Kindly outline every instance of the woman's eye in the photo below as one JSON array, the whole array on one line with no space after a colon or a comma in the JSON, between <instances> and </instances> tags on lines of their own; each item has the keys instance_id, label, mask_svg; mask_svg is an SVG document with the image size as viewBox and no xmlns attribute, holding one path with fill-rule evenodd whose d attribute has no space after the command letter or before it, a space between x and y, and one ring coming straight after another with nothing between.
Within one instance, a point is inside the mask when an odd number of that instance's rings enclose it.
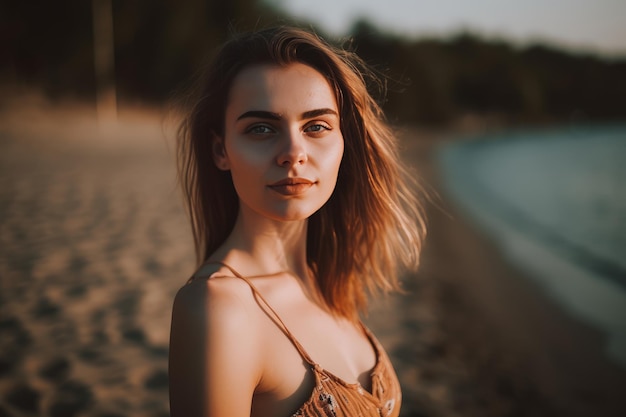
<instances>
[{"instance_id":1,"label":"woman's eye","mask_svg":"<svg viewBox=\"0 0 626 417\"><path fill-rule=\"evenodd\" d=\"M257 125L250 127L246 132L246 133L257 134L261 135L264 134L268 134L273 132L272 128L266 125Z\"/></svg>"},{"instance_id":2,"label":"woman's eye","mask_svg":"<svg viewBox=\"0 0 626 417\"><path fill-rule=\"evenodd\" d=\"M308 132L317 133L329 130L331 130L330 126L320 123L316 123L306 127L305 131Z\"/></svg>"}]
</instances>

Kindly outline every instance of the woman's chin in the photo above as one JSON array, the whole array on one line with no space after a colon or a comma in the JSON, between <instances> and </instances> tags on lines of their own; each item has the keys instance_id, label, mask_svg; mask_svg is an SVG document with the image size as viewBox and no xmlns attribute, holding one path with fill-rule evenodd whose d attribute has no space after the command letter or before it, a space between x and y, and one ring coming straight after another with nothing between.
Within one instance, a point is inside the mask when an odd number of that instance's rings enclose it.
<instances>
[{"instance_id":1,"label":"woman's chin","mask_svg":"<svg viewBox=\"0 0 626 417\"><path fill-rule=\"evenodd\" d=\"M278 210L273 210L269 212L265 213L265 217L267 217L273 220L287 222L302 221L307 219L317 211L320 207L295 207L285 207Z\"/></svg>"}]
</instances>

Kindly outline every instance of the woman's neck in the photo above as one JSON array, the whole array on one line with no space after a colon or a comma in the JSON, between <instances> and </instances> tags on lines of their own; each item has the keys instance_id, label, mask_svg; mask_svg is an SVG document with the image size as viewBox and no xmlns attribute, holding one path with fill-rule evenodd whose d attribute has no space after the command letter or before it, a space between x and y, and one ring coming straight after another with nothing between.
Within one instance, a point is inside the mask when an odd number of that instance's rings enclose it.
<instances>
[{"instance_id":1,"label":"woman's neck","mask_svg":"<svg viewBox=\"0 0 626 417\"><path fill-rule=\"evenodd\" d=\"M239 268L239 272L248 276L270 275L282 272L288 272L306 281L308 277L308 268L306 257L307 220L293 221L276 221L242 208L239 213L233 230L225 242L211 258L216 259L218 258Z\"/></svg>"}]
</instances>

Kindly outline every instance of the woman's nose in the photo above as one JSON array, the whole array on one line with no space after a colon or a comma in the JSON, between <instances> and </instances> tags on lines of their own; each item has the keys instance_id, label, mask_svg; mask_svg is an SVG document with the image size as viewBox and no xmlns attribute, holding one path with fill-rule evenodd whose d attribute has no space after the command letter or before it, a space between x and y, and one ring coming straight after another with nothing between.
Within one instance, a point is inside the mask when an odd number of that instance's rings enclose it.
<instances>
[{"instance_id":1,"label":"woman's nose","mask_svg":"<svg viewBox=\"0 0 626 417\"><path fill-rule=\"evenodd\" d=\"M308 156L307 156L305 140L299 131L289 131L284 135L284 139L281 150L277 157L277 165L290 167L296 165L301 165L307 162Z\"/></svg>"}]
</instances>

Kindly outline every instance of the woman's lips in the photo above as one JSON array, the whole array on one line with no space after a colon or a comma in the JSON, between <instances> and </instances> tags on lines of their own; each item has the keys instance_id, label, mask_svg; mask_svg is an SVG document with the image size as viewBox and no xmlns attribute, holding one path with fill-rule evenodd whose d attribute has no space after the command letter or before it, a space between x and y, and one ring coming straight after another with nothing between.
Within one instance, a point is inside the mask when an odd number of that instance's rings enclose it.
<instances>
[{"instance_id":1,"label":"woman's lips","mask_svg":"<svg viewBox=\"0 0 626 417\"><path fill-rule=\"evenodd\" d=\"M289 196L299 195L304 193L316 183L308 179L300 178L287 178L268 185L269 188L273 190L282 195Z\"/></svg>"}]
</instances>

